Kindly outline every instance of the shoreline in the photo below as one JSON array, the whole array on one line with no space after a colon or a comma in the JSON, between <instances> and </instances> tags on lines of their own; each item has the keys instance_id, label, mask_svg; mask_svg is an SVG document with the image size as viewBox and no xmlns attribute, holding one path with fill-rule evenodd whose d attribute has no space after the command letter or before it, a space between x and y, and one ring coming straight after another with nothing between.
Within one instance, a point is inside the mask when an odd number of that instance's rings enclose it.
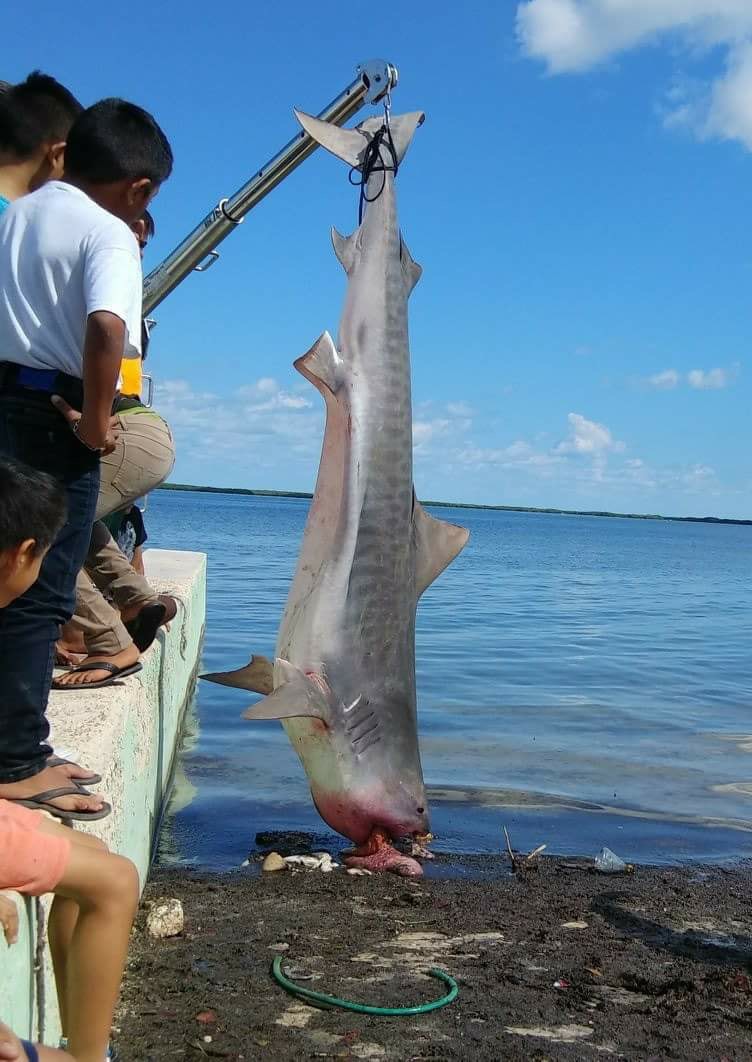
<instances>
[{"instance_id":1,"label":"shoreline","mask_svg":"<svg viewBox=\"0 0 752 1062\"><path fill-rule=\"evenodd\" d=\"M183 934L166 940L150 939L139 915L117 1021L116 1047L123 1062L171 1057L232 1059L369 1058L392 1060L550 1060L678 1058L690 1062L748 1059L752 1017L752 925L748 903L750 866L667 868L637 866L631 875L598 875L586 861L543 856L534 869L513 875L505 858L491 858L466 862L466 876L409 881L389 875L353 878L343 871L258 873L258 863L228 875L157 867L147 887L146 900L179 897L186 913ZM417 1017L382 1018L308 1006L286 994L270 977L270 964L277 954L293 968L302 986L378 1006L414 1005L436 998L442 991L424 972L438 966L458 981L459 997L450 1007Z\"/></svg>"},{"instance_id":2,"label":"shoreline","mask_svg":"<svg viewBox=\"0 0 752 1062\"><path fill-rule=\"evenodd\" d=\"M714 517L670 516L651 514L622 513L598 510L574 510L554 508L487 504L463 502L453 502L422 500L421 505L439 508L443 508L528 513L547 515L558 515L672 522L697 523L743 526L752 526L752 519ZM157 490L215 494L302 499L309 500L314 496L308 492L207 486L172 483L163 483Z\"/></svg>"}]
</instances>

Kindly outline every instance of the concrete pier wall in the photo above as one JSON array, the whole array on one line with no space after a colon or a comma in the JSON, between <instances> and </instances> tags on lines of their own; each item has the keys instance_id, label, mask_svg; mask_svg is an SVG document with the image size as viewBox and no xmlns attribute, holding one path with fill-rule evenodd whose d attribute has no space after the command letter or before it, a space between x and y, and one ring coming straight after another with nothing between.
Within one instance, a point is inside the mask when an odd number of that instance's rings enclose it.
<instances>
[{"instance_id":1,"label":"concrete pier wall","mask_svg":"<svg viewBox=\"0 0 752 1062\"><path fill-rule=\"evenodd\" d=\"M205 619L206 593L206 557L199 553L151 550L145 553L146 576L157 591L173 594L181 602L177 617L142 658L143 671L113 687L81 693L52 693L48 714L55 751L100 773L104 781L96 787L114 807L111 816L91 825L75 824L102 838L111 849L134 860L144 884L148 868L153 836L170 776L184 710L194 688ZM37 903L15 895L21 923L18 943L9 949L0 933L0 1017L21 1037L56 1045L59 1029L56 995L48 951L45 944L40 968L34 971L40 937L36 915ZM49 909L49 896L41 901L42 913Z\"/></svg>"}]
</instances>

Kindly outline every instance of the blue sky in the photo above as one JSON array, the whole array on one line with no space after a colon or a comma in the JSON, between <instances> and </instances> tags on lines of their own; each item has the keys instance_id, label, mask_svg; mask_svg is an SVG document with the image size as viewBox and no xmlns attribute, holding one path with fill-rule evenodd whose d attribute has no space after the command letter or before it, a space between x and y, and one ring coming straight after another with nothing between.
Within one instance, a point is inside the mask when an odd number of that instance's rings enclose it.
<instances>
[{"instance_id":1,"label":"blue sky","mask_svg":"<svg viewBox=\"0 0 752 1062\"><path fill-rule=\"evenodd\" d=\"M750 518L750 334L752 138L752 7L747 0L532 0L454 5L417 2L380 8L357 2L223 3L221 9L189 1L148 6L142 26L101 4L12 3L13 44L0 76L15 81L37 66L63 80L87 104L107 95L122 95L151 109L174 143L176 170L155 204L158 232L145 264L149 270L225 195L230 194L295 132L292 105L317 112L349 82L359 61L379 55L400 67L394 111L424 109L427 115L397 180L403 231L425 274L411 298L411 343L414 379L416 486L420 496L448 500ZM313 486L322 429L320 398L290 367L325 327L336 331L345 278L329 246L329 226L348 232L357 224L357 197L343 164L320 151L254 211L222 247L220 261L206 276L192 276L160 306L150 357L160 408L173 425L178 447L175 481L305 491Z\"/></svg>"}]
</instances>

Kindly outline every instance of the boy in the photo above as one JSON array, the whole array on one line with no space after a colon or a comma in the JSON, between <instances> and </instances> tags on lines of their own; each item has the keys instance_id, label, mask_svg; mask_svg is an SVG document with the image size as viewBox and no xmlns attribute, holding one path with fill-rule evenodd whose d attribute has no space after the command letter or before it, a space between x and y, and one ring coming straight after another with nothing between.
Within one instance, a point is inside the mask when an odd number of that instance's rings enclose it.
<instances>
[{"instance_id":1,"label":"boy","mask_svg":"<svg viewBox=\"0 0 752 1062\"><path fill-rule=\"evenodd\" d=\"M22 82L15 86L9 85L0 95L0 213L14 200L39 188L48 180L62 178L63 172L65 143L71 127L83 108L73 95L52 77L35 70Z\"/></svg>"},{"instance_id":2,"label":"boy","mask_svg":"<svg viewBox=\"0 0 752 1062\"><path fill-rule=\"evenodd\" d=\"M106 1058L110 1029L127 953L129 934L138 901L139 885L136 867L128 860L110 853L99 839L65 828L39 811L28 810L19 800L0 800L0 890L13 890L35 896L54 891L48 930L64 1034L76 1062L102 1062ZM0 459L0 603L6 608L15 596L28 591L65 519L65 493L55 479L12 460ZM9 898L0 896L0 919L9 945L15 942L17 927ZM0 1059L24 1059L14 1038L0 1025ZM68 1057L40 1047L37 1054L41 1062ZM34 1062L35 1047L23 1043L26 1058Z\"/></svg>"},{"instance_id":3,"label":"boy","mask_svg":"<svg viewBox=\"0 0 752 1062\"><path fill-rule=\"evenodd\" d=\"M0 217L0 450L54 476L66 488L69 519L44 560L39 580L0 615L0 798L25 799L61 817L100 818L105 803L72 784L66 766L47 766L49 727L45 717L59 627L73 614L76 577L88 549L98 491L100 455L112 451L111 416L121 359L140 354L142 276L138 250L129 225L139 218L172 169L172 152L162 130L148 113L133 104L117 99L102 101L81 114L70 131L65 152L65 181L54 180L13 202ZM78 411L61 416L52 403L57 394Z\"/></svg>"},{"instance_id":4,"label":"boy","mask_svg":"<svg viewBox=\"0 0 752 1062\"><path fill-rule=\"evenodd\" d=\"M100 465L100 489L93 530L84 570L77 575L75 615L63 634L75 637L76 632L83 633L83 646L74 644L76 652L83 647L83 658L75 662L70 651L59 649L58 654L71 665L67 673L53 680L53 689L67 692L112 684L151 645L160 627L175 618L178 604L171 595L156 594L145 579L143 569L136 571L117 543L109 524L114 512L121 516L116 525L118 529L128 516L141 530L139 546L147 539L139 511L131 504L136 497L150 493L167 478L174 464L174 446L169 426L153 409L143 406L140 399L142 368L149 337L143 326L141 357L125 359L121 366L121 395L116 404L118 435L116 448ZM138 244L141 258L156 225L148 210L131 228ZM106 602L102 592L109 592L119 612Z\"/></svg>"}]
</instances>

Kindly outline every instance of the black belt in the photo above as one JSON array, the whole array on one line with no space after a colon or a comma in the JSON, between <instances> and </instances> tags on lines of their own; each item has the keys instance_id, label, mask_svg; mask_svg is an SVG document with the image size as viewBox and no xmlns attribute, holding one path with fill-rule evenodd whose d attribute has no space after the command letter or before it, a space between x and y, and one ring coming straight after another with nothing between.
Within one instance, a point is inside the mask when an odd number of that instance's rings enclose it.
<instances>
[{"instance_id":1,"label":"black belt","mask_svg":"<svg viewBox=\"0 0 752 1062\"><path fill-rule=\"evenodd\" d=\"M80 410L83 402L83 383L81 379L60 371L35 369L10 362L0 362L0 393L26 396L30 394L43 395L58 394L76 409Z\"/></svg>"}]
</instances>

